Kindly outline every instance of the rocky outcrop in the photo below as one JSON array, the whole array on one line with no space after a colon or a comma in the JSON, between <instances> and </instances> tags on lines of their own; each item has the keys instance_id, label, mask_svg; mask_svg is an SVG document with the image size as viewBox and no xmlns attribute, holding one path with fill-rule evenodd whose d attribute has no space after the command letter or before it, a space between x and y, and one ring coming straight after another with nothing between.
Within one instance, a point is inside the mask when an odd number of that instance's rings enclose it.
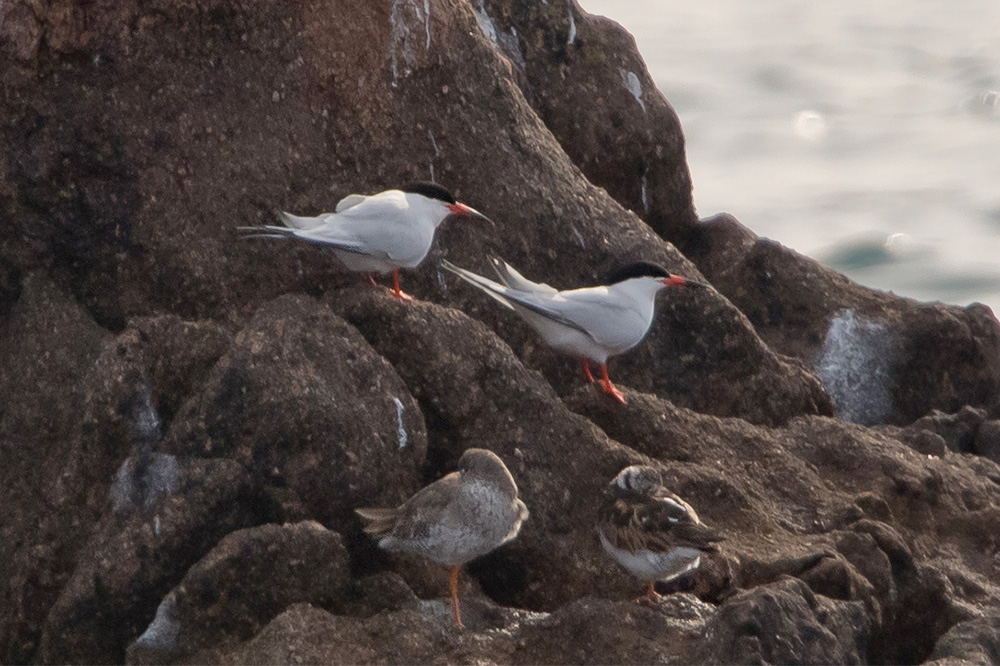
<instances>
[{"instance_id":1,"label":"rocky outcrop","mask_svg":"<svg viewBox=\"0 0 1000 666\"><path fill-rule=\"evenodd\" d=\"M1000 327L985 308L919 304L868 290L722 217L696 221L679 123L651 82L627 33L574 4L525 0L456 0L314 3L0 2L5 157L0 165L0 306L0 560L6 563L0 601L0 662L376 662L645 663L909 663L993 658L1000 536ZM546 348L520 320L436 269L441 256L482 272L489 254L504 257L529 277L563 287L590 284L623 261L648 258L715 288L664 294L648 340L610 365L629 402L621 406L575 376L576 363ZM341 269L317 246L236 241L234 227L271 221L276 208L312 213L332 209L342 195L432 177L493 218L495 225L448 221L425 265L403 276L416 301L404 304ZM517 539L464 568L461 593L467 630L450 627L446 570L415 557L384 554L360 530L354 507L394 505L449 470L469 446L494 450L511 471L532 514ZM641 588L602 551L594 526L602 489L622 467L650 463L725 539L699 570L659 590L681 590L655 603L633 603Z\"/></svg>"},{"instance_id":2,"label":"rocky outcrop","mask_svg":"<svg viewBox=\"0 0 1000 666\"><path fill-rule=\"evenodd\" d=\"M769 346L803 361L821 380L842 418L865 424L893 423L905 425L935 409L954 413L966 404L988 409L995 403L1000 379L1000 326L988 307L978 304L962 307L917 302L857 285L843 276L771 240L758 238L727 215L704 221L684 250L715 287L746 315Z\"/></svg>"},{"instance_id":3,"label":"rocky outcrop","mask_svg":"<svg viewBox=\"0 0 1000 666\"><path fill-rule=\"evenodd\" d=\"M419 487L419 472L426 456L427 442L423 417L409 391L390 364L378 356L356 331L310 297L282 296L258 310L211 371L201 391L190 397L181 408L161 447L163 451L174 455L230 458L247 467L282 504L291 503L289 518L299 512L336 526L352 519L353 507L400 503Z\"/></svg>"},{"instance_id":4,"label":"rocky outcrop","mask_svg":"<svg viewBox=\"0 0 1000 666\"><path fill-rule=\"evenodd\" d=\"M233 641L250 639L274 617L293 604L307 602L328 606L346 596L351 581L348 554L339 535L311 521L294 524L267 525L231 532L185 574L180 583L163 598L152 622L129 648L129 660L133 662L146 660L160 663Z\"/></svg>"}]
</instances>

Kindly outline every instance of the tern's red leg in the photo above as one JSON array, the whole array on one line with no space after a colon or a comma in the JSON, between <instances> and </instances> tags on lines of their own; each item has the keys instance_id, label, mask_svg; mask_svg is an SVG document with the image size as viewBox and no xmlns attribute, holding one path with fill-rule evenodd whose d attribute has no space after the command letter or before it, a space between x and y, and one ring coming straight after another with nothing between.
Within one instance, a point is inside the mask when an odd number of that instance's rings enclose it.
<instances>
[{"instance_id":1,"label":"tern's red leg","mask_svg":"<svg viewBox=\"0 0 1000 666\"><path fill-rule=\"evenodd\" d=\"M614 386L609 377L607 371L606 363L601 363L601 369L602 377L601 382L602 390L610 395L623 404L627 403L626 402L624 394Z\"/></svg>"},{"instance_id":2,"label":"tern's red leg","mask_svg":"<svg viewBox=\"0 0 1000 666\"><path fill-rule=\"evenodd\" d=\"M580 361L585 380L589 383L593 383L595 380L591 373L588 360L584 358L581 358Z\"/></svg>"},{"instance_id":3,"label":"tern's red leg","mask_svg":"<svg viewBox=\"0 0 1000 666\"><path fill-rule=\"evenodd\" d=\"M393 273L393 293L394 297L402 301L411 301L414 299L412 297L404 292L402 292L400 288L398 270L394 270Z\"/></svg>"},{"instance_id":4,"label":"tern's red leg","mask_svg":"<svg viewBox=\"0 0 1000 666\"><path fill-rule=\"evenodd\" d=\"M368 273L367 275L368 279L372 286L378 286L376 282L372 273Z\"/></svg>"},{"instance_id":5,"label":"tern's red leg","mask_svg":"<svg viewBox=\"0 0 1000 666\"><path fill-rule=\"evenodd\" d=\"M655 581L650 580L648 584L647 592L647 596L650 601L655 601L658 596L655 590Z\"/></svg>"},{"instance_id":6,"label":"tern's red leg","mask_svg":"<svg viewBox=\"0 0 1000 666\"><path fill-rule=\"evenodd\" d=\"M460 566L454 566L451 568L450 583L450 591L452 603L453 614L456 627L463 628L464 626L461 619L461 614L459 606L458 593L458 578Z\"/></svg>"}]
</instances>

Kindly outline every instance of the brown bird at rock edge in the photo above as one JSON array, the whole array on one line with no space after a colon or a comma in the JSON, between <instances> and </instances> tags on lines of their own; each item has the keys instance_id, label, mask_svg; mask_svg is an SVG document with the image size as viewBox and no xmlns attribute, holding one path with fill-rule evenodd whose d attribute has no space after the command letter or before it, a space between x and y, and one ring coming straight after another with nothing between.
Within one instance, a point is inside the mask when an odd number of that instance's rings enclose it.
<instances>
[{"instance_id":1,"label":"brown bird at rock edge","mask_svg":"<svg viewBox=\"0 0 1000 666\"><path fill-rule=\"evenodd\" d=\"M450 591L454 621L457 627L463 627L458 597L458 574L462 565L514 539L528 516L528 509L519 498L515 481L501 459L490 451L473 448L465 451L459 461L457 470L423 488L397 508L356 508L357 514L366 521L365 532L377 537L379 546L386 550L414 553L451 568Z\"/></svg>"},{"instance_id":2,"label":"brown bird at rock edge","mask_svg":"<svg viewBox=\"0 0 1000 666\"><path fill-rule=\"evenodd\" d=\"M623 469L608 485L599 511L598 522L599 538L606 552L632 575L648 583L647 596L651 600L657 597L654 587L657 580L668 581L697 568L700 564L702 554L717 551L712 544L723 539L716 532L702 523L692 507L678 496L664 488L659 470L651 466L635 465Z\"/></svg>"}]
</instances>

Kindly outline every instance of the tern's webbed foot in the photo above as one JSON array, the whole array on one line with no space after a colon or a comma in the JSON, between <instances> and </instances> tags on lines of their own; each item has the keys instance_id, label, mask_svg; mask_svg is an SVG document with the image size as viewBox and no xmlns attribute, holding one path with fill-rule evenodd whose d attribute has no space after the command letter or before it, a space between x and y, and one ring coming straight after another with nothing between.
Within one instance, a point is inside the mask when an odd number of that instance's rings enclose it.
<instances>
[{"instance_id":1,"label":"tern's webbed foot","mask_svg":"<svg viewBox=\"0 0 1000 666\"><path fill-rule=\"evenodd\" d=\"M601 385L604 392L610 395L615 399L622 404L626 404L625 394L614 386L614 385L609 382L606 383L602 381Z\"/></svg>"}]
</instances>

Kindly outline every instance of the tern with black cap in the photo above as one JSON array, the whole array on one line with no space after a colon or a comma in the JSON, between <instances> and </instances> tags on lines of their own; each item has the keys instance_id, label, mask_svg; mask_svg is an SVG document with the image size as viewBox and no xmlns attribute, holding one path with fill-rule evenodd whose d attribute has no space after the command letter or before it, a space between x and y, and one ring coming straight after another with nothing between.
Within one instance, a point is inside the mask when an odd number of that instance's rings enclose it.
<instances>
[{"instance_id":1,"label":"tern with black cap","mask_svg":"<svg viewBox=\"0 0 1000 666\"><path fill-rule=\"evenodd\" d=\"M373 285L372 273L393 273L393 295L400 300L413 300L400 290L398 270L402 268L415 268L423 261L431 247L437 227L450 216L470 216L488 219L476 210L458 201L444 187L431 183L416 183L400 189L393 189L370 195L350 194L337 204L334 212L312 217L304 217L282 212L278 215L284 226L271 225L238 228L249 237L294 238L330 247L338 260L349 270L368 273Z\"/></svg>"},{"instance_id":2,"label":"tern with black cap","mask_svg":"<svg viewBox=\"0 0 1000 666\"><path fill-rule=\"evenodd\" d=\"M607 373L607 359L635 347L645 336L653 321L655 297L659 291L668 287L699 286L704 285L670 273L659 265L647 262L636 262L623 267L610 275L606 285L560 291L546 284L531 282L504 261L490 257L489 261L500 279L499 283L444 261L443 266L521 316L543 339L548 346L579 358L587 381L594 381L590 372L589 361L600 364L602 390L625 404L624 394L613 385Z\"/></svg>"}]
</instances>

